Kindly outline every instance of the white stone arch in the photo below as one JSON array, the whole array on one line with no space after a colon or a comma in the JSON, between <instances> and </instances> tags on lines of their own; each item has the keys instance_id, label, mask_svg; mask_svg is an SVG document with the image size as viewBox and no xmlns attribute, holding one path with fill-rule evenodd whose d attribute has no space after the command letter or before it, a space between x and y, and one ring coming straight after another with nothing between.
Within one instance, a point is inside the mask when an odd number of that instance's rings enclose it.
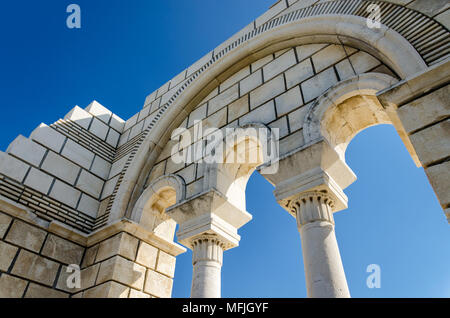
<instances>
[{"instance_id":1,"label":"white stone arch","mask_svg":"<svg viewBox=\"0 0 450 318\"><path fill-rule=\"evenodd\" d=\"M265 125L260 123L249 123L232 130L231 132L225 135L223 139L216 141L211 148L215 150L206 161L203 166L204 172L204 179L203 186L204 190L215 189L224 194L233 205L242 210L246 210L245 197L245 190L249 179L257 167L264 165L268 166L266 173L269 173L276 168L279 155L279 151L277 142L278 136L276 132Z\"/></svg>"},{"instance_id":2,"label":"white stone arch","mask_svg":"<svg viewBox=\"0 0 450 318\"><path fill-rule=\"evenodd\" d=\"M133 208L130 216L131 220L137 223L146 229L169 241L173 241L175 231L176 223L165 214L165 209L184 200L186 196L185 183L183 179L177 175L170 174L162 176L153 181L143 192Z\"/></svg>"},{"instance_id":3,"label":"white stone arch","mask_svg":"<svg viewBox=\"0 0 450 318\"><path fill-rule=\"evenodd\" d=\"M194 107L216 87L222 82L238 70L267 55L286 48L305 44L322 43L344 44L363 50L373 55L396 72L402 79L427 69L427 65L411 44L397 32L383 25L378 29L367 29L366 24L366 19L361 17L348 15L331 15L314 16L290 22L261 33L251 38L243 45L238 46L219 59L221 63L208 63L207 71L198 74L192 82L167 104L160 109L159 119L149 127L143 139L128 165L121 182L117 187L117 193L112 204L109 217L110 222L123 216L128 206L138 199L140 193L145 183L145 178L169 139L172 131L177 128Z\"/></svg>"},{"instance_id":4,"label":"white stone arch","mask_svg":"<svg viewBox=\"0 0 450 318\"><path fill-rule=\"evenodd\" d=\"M341 82L331 88L310 105L305 116L303 126L303 133L306 144L313 144L325 138L345 162L345 152L348 145L353 138L360 132L368 127L380 124L393 124L397 118L383 107L376 97L376 93L395 84L398 80L388 75L379 73L365 73ZM416 164L420 165L415 152L407 136L406 132L397 130Z\"/></svg>"}]
</instances>

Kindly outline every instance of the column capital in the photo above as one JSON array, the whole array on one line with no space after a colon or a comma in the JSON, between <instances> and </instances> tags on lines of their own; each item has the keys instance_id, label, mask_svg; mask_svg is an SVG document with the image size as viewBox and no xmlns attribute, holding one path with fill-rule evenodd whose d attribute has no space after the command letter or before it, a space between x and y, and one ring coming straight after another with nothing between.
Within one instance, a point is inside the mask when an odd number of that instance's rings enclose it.
<instances>
[{"instance_id":1,"label":"column capital","mask_svg":"<svg viewBox=\"0 0 450 318\"><path fill-rule=\"evenodd\" d=\"M214 189L212 189L182 202L167 209L166 213L179 224L179 229L177 235L179 242L193 250L193 244L196 239L205 235L209 236L213 236L222 243L224 251L239 246L240 237L237 233L237 230L252 219L251 214L238 208L228 201L225 195Z\"/></svg>"},{"instance_id":2,"label":"column capital","mask_svg":"<svg viewBox=\"0 0 450 318\"><path fill-rule=\"evenodd\" d=\"M200 261L212 261L216 262L222 266L223 260L223 252L226 248L227 242L223 242L221 238L215 235L207 234L202 234L191 239L191 244L193 248L193 258L192 262L194 266Z\"/></svg>"},{"instance_id":3,"label":"column capital","mask_svg":"<svg viewBox=\"0 0 450 318\"><path fill-rule=\"evenodd\" d=\"M289 212L297 219L298 229L307 224L318 221L323 221L328 222L334 225L333 210L335 204L333 197L326 192L320 191L308 191L299 194L292 198L287 205Z\"/></svg>"}]
</instances>

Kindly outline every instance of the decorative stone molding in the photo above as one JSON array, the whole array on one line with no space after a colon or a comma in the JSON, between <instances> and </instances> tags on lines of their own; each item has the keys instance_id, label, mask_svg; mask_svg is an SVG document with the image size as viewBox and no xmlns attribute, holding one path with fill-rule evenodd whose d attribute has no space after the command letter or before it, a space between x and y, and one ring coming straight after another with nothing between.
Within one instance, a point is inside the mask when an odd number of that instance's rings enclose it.
<instances>
[{"instance_id":1,"label":"decorative stone molding","mask_svg":"<svg viewBox=\"0 0 450 318\"><path fill-rule=\"evenodd\" d=\"M228 201L226 197L215 189L199 194L193 198L175 205L166 210L166 213L180 225L177 234L178 241L193 250L193 240L200 235L213 235L222 242L225 250L238 246L240 238L236 231L253 218L249 213L238 208Z\"/></svg>"},{"instance_id":2,"label":"decorative stone molding","mask_svg":"<svg viewBox=\"0 0 450 318\"><path fill-rule=\"evenodd\" d=\"M325 192L315 191L302 193L295 197L295 199L291 200L288 207L293 215L296 215L297 223L299 229L305 224L312 223L318 221L325 221L334 224L333 212L334 204L333 198Z\"/></svg>"},{"instance_id":3,"label":"decorative stone molding","mask_svg":"<svg viewBox=\"0 0 450 318\"><path fill-rule=\"evenodd\" d=\"M213 261L219 263L221 266L223 262L223 252L226 248L226 244L221 241L217 236L205 234L197 237L192 240L193 254L192 264L195 266L197 262L204 261Z\"/></svg>"}]
</instances>

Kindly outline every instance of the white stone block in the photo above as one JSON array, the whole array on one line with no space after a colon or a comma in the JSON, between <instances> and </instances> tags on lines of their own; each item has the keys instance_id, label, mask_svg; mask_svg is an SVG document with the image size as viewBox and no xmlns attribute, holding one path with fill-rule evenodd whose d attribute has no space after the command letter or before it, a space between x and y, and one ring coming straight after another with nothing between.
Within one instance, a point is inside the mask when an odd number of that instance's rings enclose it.
<instances>
[{"instance_id":1,"label":"white stone block","mask_svg":"<svg viewBox=\"0 0 450 318\"><path fill-rule=\"evenodd\" d=\"M125 121L119 117L117 115L113 114L110 122L109 125L113 128L120 133L122 132L125 124Z\"/></svg>"},{"instance_id":2,"label":"white stone block","mask_svg":"<svg viewBox=\"0 0 450 318\"><path fill-rule=\"evenodd\" d=\"M242 116L248 112L249 112L249 100L248 95L242 97L238 100L229 105L228 110L228 121L231 122L236 119Z\"/></svg>"},{"instance_id":3,"label":"white stone block","mask_svg":"<svg viewBox=\"0 0 450 318\"><path fill-rule=\"evenodd\" d=\"M117 147L119 141L120 135L117 131L113 129L109 129L108 135L106 141L108 144L115 148Z\"/></svg>"},{"instance_id":4,"label":"white stone block","mask_svg":"<svg viewBox=\"0 0 450 318\"><path fill-rule=\"evenodd\" d=\"M381 64L380 61L367 53L361 51L355 54L354 54L349 58L352 65L357 74L361 74L370 70L376 67Z\"/></svg>"},{"instance_id":5,"label":"white stone block","mask_svg":"<svg viewBox=\"0 0 450 318\"><path fill-rule=\"evenodd\" d=\"M92 174L84 170L81 173L77 183L77 188L87 193L96 198L99 198L101 194L102 188L104 183L103 181Z\"/></svg>"},{"instance_id":6,"label":"white stone block","mask_svg":"<svg viewBox=\"0 0 450 318\"><path fill-rule=\"evenodd\" d=\"M285 74L287 86L288 89L300 83L313 76L314 76L314 71L310 60L309 59L302 62L301 62L292 68L286 71Z\"/></svg>"},{"instance_id":7,"label":"white stone block","mask_svg":"<svg viewBox=\"0 0 450 318\"><path fill-rule=\"evenodd\" d=\"M251 110L258 106L264 103L285 91L285 85L283 75L279 75L279 76L259 87L250 93L250 104Z\"/></svg>"},{"instance_id":8,"label":"white stone block","mask_svg":"<svg viewBox=\"0 0 450 318\"><path fill-rule=\"evenodd\" d=\"M76 143L70 139L68 139L65 145L61 154L65 157L84 168L89 169L94 158L94 153L93 153L82 146Z\"/></svg>"},{"instance_id":9,"label":"white stone block","mask_svg":"<svg viewBox=\"0 0 450 318\"><path fill-rule=\"evenodd\" d=\"M144 127L144 121L140 121L140 122L133 126L130 132L129 140L135 137L143 131Z\"/></svg>"},{"instance_id":10,"label":"white stone block","mask_svg":"<svg viewBox=\"0 0 450 318\"><path fill-rule=\"evenodd\" d=\"M20 182L22 182L29 167L27 164L11 156L6 153L0 151L0 173Z\"/></svg>"},{"instance_id":11,"label":"white stone block","mask_svg":"<svg viewBox=\"0 0 450 318\"><path fill-rule=\"evenodd\" d=\"M241 80L250 75L250 67L246 67L244 68L233 75L223 82L220 86L220 91L222 92L224 91Z\"/></svg>"},{"instance_id":12,"label":"white stone block","mask_svg":"<svg viewBox=\"0 0 450 318\"><path fill-rule=\"evenodd\" d=\"M278 2L262 15L256 19L255 23L256 27L258 27L263 24L269 21L275 17L282 12L285 8L286 10L287 6L286 1L283 0Z\"/></svg>"},{"instance_id":13,"label":"white stone block","mask_svg":"<svg viewBox=\"0 0 450 318\"><path fill-rule=\"evenodd\" d=\"M82 194L79 204L77 209L82 212L94 218L96 218L98 213L99 205L100 205L99 201L95 200L88 196L84 194Z\"/></svg>"},{"instance_id":14,"label":"white stone block","mask_svg":"<svg viewBox=\"0 0 450 318\"><path fill-rule=\"evenodd\" d=\"M102 140L105 140L106 137L109 129L109 126L108 126L97 118L94 118L92 123L89 129L90 132Z\"/></svg>"},{"instance_id":15,"label":"white stone block","mask_svg":"<svg viewBox=\"0 0 450 318\"><path fill-rule=\"evenodd\" d=\"M288 123L287 116L284 116L269 124L269 127L274 130L278 128L279 138L282 138L288 135L289 133Z\"/></svg>"},{"instance_id":16,"label":"white stone block","mask_svg":"<svg viewBox=\"0 0 450 318\"><path fill-rule=\"evenodd\" d=\"M272 101L271 101L267 103L250 112L239 119L239 125L244 125L248 123L261 123L266 124L275 120L276 119L274 102Z\"/></svg>"},{"instance_id":17,"label":"white stone block","mask_svg":"<svg viewBox=\"0 0 450 318\"><path fill-rule=\"evenodd\" d=\"M81 168L68 160L55 153L50 151L47 155L42 165L42 170L43 170L65 181L70 184L74 184Z\"/></svg>"},{"instance_id":18,"label":"white stone block","mask_svg":"<svg viewBox=\"0 0 450 318\"><path fill-rule=\"evenodd\" d=\"M125 125L123 130L125 131L129 129L137 123L137 118L138 120L139 113L136 114L125 122Z\"/></svg>"},{"instance_id":19,"label":"white stone block","mask_svg":"<svg viewBox=\"0 0 450 318\"><path fill-rule=\"evenodd\" d=\"M249 92L253 90L259 86L262 85L263 80L262 79L262 70L257 70L259 71L255 72L248 77L244 79L240 82L240 92L241 96L243 96Z\"/></svg>"},{"instance_id":20,"label":"white stone block","mask_svg":"<svg viewBox=\"0 0 450 318\"><path fill-rule=\"evenodd\" d=\"M259 69L260 68L267 64L274 59L273 55L271 54L267 56L263 58L262 58L251 64L251 69L252 73Z\"/></svg>"},{"instance_id":21,"label":"white stone block","mask_svg":"<svg viewBox=\"0 0 450 318\"><path fill-rule=\"evenodd\" d=\"M121 136L119 140L118 147L120 147L128 142L128 138L130 134L130 131L132 130L128 130L124 132Z\"/></svg>"},{"instance_id":22,"label":"white stone block","mask_svg":"<svg viewBox=\"0 0 450 318\"><path fill-rule=\"evenodd\" d=\"M324 92L337 83L337 78L333 68L329 68L310 79L302 83L301 86L303 94L305 101L303 102L308 102L323 94Z\"/></svg>"},{"instance_id":23,"label":"white stone block","mask_svg":"<svg viewBox=\"0 0 450 318\"><path fill-rule=\"evenodd\" d=\"M344 60L335 65L337 71L341 81L348 79L355 76L356 75L354 70L349 61L349 59L344 59Z\"/></svg>"},{"instance_id":24,"label":"white stone block","mask_svg":"<svg viewBox=\"0 0 450 318\"><path fill-rule=\"evenodd\" d=\"M212 51L208 53L199 60L192 65L192 66L188 68L187 72L187 76L189 76L194 73L199 69L205 65L206 63L212 59L212 53L213 53Z\"/></svg>"},{"instance_id":25,"label":"white stone block","mask_svg":"<svg viewBox=\"0 0 450 318\"><path fill-rule=\"evenodd\" d=\"M50 193L49 196L56 200L65 204L73 208L76 208L77 203L81 194L81 192L76 189L75 188L64 183L58 180L56 180Z\"/></svg>"},{"instance_id":26,"label":"white stone block","mask_svg":"<svg viewBox=\"0 0 450 318\"><path fill-rule=\"evenodd\" d=\"M64 118L64 119L74 121L74 122L87 130L89 127L90 123L93 118L93 116L89 113L83 109L78 106L75 106Z\"/></svg>"},{"instance_id":27,"label":"white stone block","mask_svg":"<svg viewBox=\"0 0 450 318\"><path fill-rule=\"evenodd\" d=\"M115 176L120 173L123 169L127 161L129 156L124 156L119 160L113 163L109 176L109 179Z\"/></svg>"},{"instance_id":28,"label":"white stone block","mask_svg":"<svg viewBox=\"0 0 450 318\"><path fill-rule=\"evenodd\" d=\"M294 50L289 50L289 51L285 53L265 66L263 67L264 81L268 81L269 80L288 69L292 66L296 64L296 59L295 55Z\"/></svg>"},{"instance_id":29,"label":"white stone block","mask_svg":"<svg viewBox=\"0 0 450 318\"><path fill-rule=\"evenodd\" d=\"M236 84L222 93L210 100L208 104L208 115L213 113L222 108L228 105L239 98L239 96L238 85Z\"/></svg>"},{"instance_id":30,"label":"white stone block","mask_svg":"<svg viewBox=\"0 0 450 318\"><path fill-rule=\"evenodd\" d=\"M90 171L95 174L101 178L105 180L108 178L110 170L111 170L111 164L102 158L98 156L95 156L95 158L92 167Z\"/></svg>"},{"instance_id":31,"label":"white stone block","mask_svg":"<svg viewBox=\"0 0 450 318\"><path fill-rule=\"evenodd\" d=\"M207 110L207 104L203 104L190 113L188 117L188 128L193 126L195 122L195 121L199 121L203 120L206 116Z\"/></svg>"},{"instance_id":32,"label":"white stone block","mask_svg":"<svg viewBox=\"0 0 450 318\"><path fill-rule=\"evenodd\" d=\"M316 53L312 57L313 62L317 73L318 73L332 65L336 64L339 61L346 58L346 53L344 49L341 45L331 45L327 47Z\"/></svg>"},{"instance_id":33,"label":"white stone block","mask_svg":"<svg viewBox=\"0 0 450 318\"><path fill-rule=\"evenodd\" d=\"M113 192L119 178L119 176L116 176L116 177L107 181L104 186L102 194L101 199L102 200L110 196Z\"/></svg>"},{"instance_id":34,"label":"white stone block","mask_svg":"<svg viewBox=\"0 0 450 318\"><path fill-rule=\"evenodd\" d=\"M276 98L275 100L278 118L303 105L303 100L301 94L301 92L299 86L296 86L285 93Z\"/></svg>"},{"instance_id":35,"label":"white stone block","mask_svg":"<svg viewBox=\"0 0 450 318\"><path fill-rule=\"evenodd\" d=\"M99 119L106 124L108 124L112 115L112 112L96 101L94 100L89 106L85 108L85 110Z\"/></svg>"},{"instance_id":36,"label":"white stone block","mask_svg":"<svg viewBox=\"0 0 450 318\"><path fill-rule=\"evenodd\" d=\"M41 171L34 168L32 168L28 174L24 182L25 185L41 193L46 194L47 194L49 190L53 180L53 178L47 174Z\"/></svg>"},{"instance_id":37,"label":"white stone block","mask_svg":"<svg viewBox=\"0 0 450 318\"><path fill-rule=\"evenodd\" d=\"M21 135L19 135L9 146L6 152L15 156L35 166L39 166L46 152L46 149L29 139Z\"/></svg>"},{"instance_id":38,"label":"white stone block","mask_svg":"<svg viewBox=\"0 0 450 318\"><path fill-rule=\"evenodd\" d=\"M303 126L304 118L308 109L309 105L310 104L303 106L297 110L296 110L288 115L289 123L291 131L292 132L293 132L302 128Z\"/></svg>"},{"instance_id":39,"label":"white stone block","mask_svg":"<svg viewBox=\"0 0 450 318\"><path fill-rule=\"evenodd\" d=\"M47 126L46 124L42 123L31 133L30 138L31 139L58 153L59 153L63 145L66 138L65 136L61 134L51 127Z\"/></svg>"},{"instance_id":40,"label":"white stone block","mask_svg":"<svg viewBox=\"0 0 450 318\"><path fill-rule=\"evenodd\" d=\"M328 45L326 44L307 44L309 45L305 45L297 47L296 46L297 56L300 62L307 58L308 58Z\"/></svg>"}]
</instances>

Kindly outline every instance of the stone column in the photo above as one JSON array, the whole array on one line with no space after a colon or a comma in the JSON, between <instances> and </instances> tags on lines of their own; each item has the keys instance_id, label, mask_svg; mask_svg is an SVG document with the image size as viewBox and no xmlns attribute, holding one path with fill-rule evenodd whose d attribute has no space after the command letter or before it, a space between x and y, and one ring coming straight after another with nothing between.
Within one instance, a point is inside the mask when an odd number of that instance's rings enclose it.
<instances>
[{"instance_id":1,"label":"stone column","mask_svg":"<svg viewBox=\"0 0 450 318\"><path fill-rule=\"evenodd\" d=\"M214 236L210 235L203 235L193 240L193 275L191 293L191 298L221 298L221 270L223 258L223 252L225 248L224 244Z\"/></svg>"},{"instance_id":2,"label":"stone column","mask_svg":"<svg viewBox=\"0 0 450 318\"><path fill-rule=\"evenodd\" d=\"M307 296L313 298L341 298L350 297L349 291L336 239L334 227L333 211L334 203L332 197L326 193L318 191L312 191L299 194L290 202L289 207L291 213L296 216L298 228L301 236L303 257L304 262L307 290Z\"/></svg>"},{"instance_id":3,"label":"stone column","mask_svg":"<svg viewBox=\"0 0 450 318\"><path fill-rule=\"evenodd\" d=\"M223 252L239 245L240 237L236 231L253 218L249 213L238 208L228 201L227 197L216 190L212 189L185 201L171 207L166 210L166 214L168 215L180 225L177 234L178 241L193 251L193 276L191 292L191 298L217 298L221 297L221 272Z\"/></svg>"}]
</instances>

